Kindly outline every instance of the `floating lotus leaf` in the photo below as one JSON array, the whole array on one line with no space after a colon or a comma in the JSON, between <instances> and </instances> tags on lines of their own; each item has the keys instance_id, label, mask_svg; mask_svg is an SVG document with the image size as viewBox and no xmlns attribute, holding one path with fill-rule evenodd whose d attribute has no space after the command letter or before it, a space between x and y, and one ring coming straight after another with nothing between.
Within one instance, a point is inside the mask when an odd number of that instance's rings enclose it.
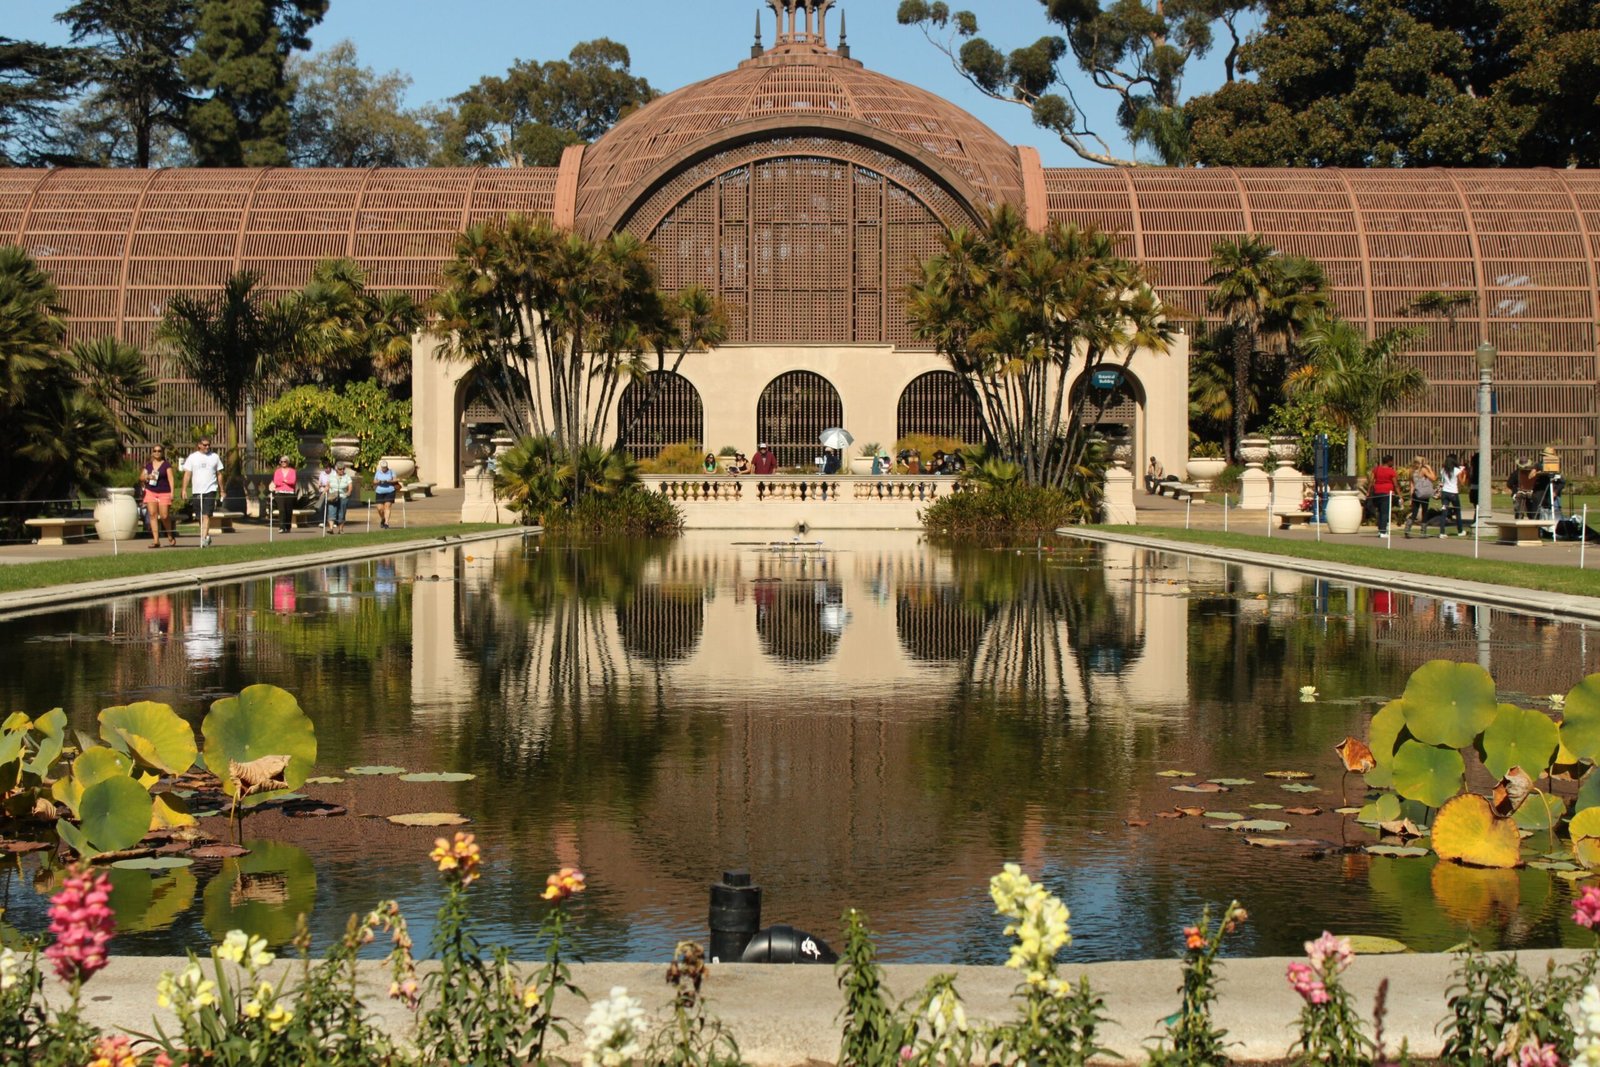
<instances>
[{"instance_id":1,"label":"floating lotus leaf","mask_svg":"<svg viewBox=\"0 0 1600 1067\"><path fill-rule=\"evenodd\" d=\"M1429 855L1430 850L1420 846L1406 846L1387 844L1373 844L1365 847L1364 851L1370 854L1395 858L1418 858Z\"/></svg>"},{"instance_id":2,"label":"floating lotus leaf","mask_svg":"<svg viewBox=\"0 0 1600 1067\"><path fill-rule=\"evenodd\" d=\"M21 753L23 740L25 735L24 731L9 731L0 736L0 767L3 767L17 760Z\"/></svg>"},{"instance_id":3,"label":"floating lotus leaf","mask_svg":"<svg viewBox=\"0 0 1600 1067\"><path fill-rule=\"evenodd\" d=\"M112 867L128 870L167 870L192 866L193 860L186 857L169 855L134 858L113 862Z\"/></svg>"},{"instance_id":4,"label":"floating lotus leaf","mask_svg":"<svg viewBox=\"0 0 1600 1067\"><path fill-rule=\"evenodd\" d=\"M183 799L170 794L158 794L153 797L150 830L194 826L196 821Z\"/></svg>"},{"instance_id":5,"label":"floating lotus leaf","mask_svg":"<svg viewBox=\"0 0 1600 1067\"><path fill-rule=\"evenodd\" d=\"M1357 813L1357 821L1365 824L1376 825L1401 818L1401 802L1399 797L1391 793L1386 793L1365 804Z\"/></svg>"},{"instance_id":6,"label":"floating lotus leaf","mask_svg":"<svg viewBox=\"0 0 1600 1067\"><path fill-rule=\"evenodd\" d=\"M1227 829L1255 833L1275 833L1289 828L1290 824L1282 821L1266 819L1249 819L1230 823Z\"/></svg>"},{"instance_id":7,"label":"floating lotus leaf","mask_svg":"<svg viewBox=\"0 0 1600 1067\"><path fill-rule=\"evenodd\" d=\"M1544 870L1556 873L1574 871L1579 869L1575 863L1562 860L1534 860L1527 865L1531 868Z\"/></svg>"},{"instance_id":8,"label":"floating lotus leaf","mask_svg":"<svg viewBox=\"0 0 1600 1067\"><path fill-rule=\"evenodd\" d=\"M1574 812L1581 812L1590 808L1600 806L1600 773L1590 771L1583 780L1574 802L1573 808Z\"/></svg>"},{"instance_id":9,"label":"floating lotus leaf","mask_svg":"<svg viewBox=\"0 0 1600 1067\"><path fill-rule=\"evenodd\" d=\"M1434 659L1418 668L1408 680L1402 700L1406 728L1414 738L1427 744L1461 748L1473 743L1475 739L1494 719L1497 709L1495 684L1488 672L1475 663L1461 663Z\"/></svg>"},{"instance_id":10,"label":"floating lotus leaf","mask_svg":"<svg viewBox=\"0 0 1600 1067\"><path fill-rule=\"evenodd\" d=\"M1174 791L1189 793L1223 793L1231 791L1227 787L1211 783L1193 784L1181 784L1170 787Z\"/></svg>"},{"instance_id":11,"label":"floating lotus leaf","mask_svg":"<svg viewBox=\"0 0 1600 1067\"><path fill-rule=\"evenodd\" d=\"M1288 848L1315 849L1330 847L1332 843L1316 839L1292 839L1247 835L1245 839L1246 844L1256 847L1272 849Z\"/></svg>"},{"instance_id":12,"label":"floating lotus leaf","mask_svg":"<svg viewBox=\"0 0 1600 1067\"><path fill-rule=\"evenodd\" d=\"M426 773L413 773L400 775L398 780L414 783L455 783L469 781L476 778L475 774L460 772L430 772Z\"/></svg>"},{"instance_id":13,"label":"floating lotus leaf","mask_svg":"<svg viewBox=\"0 0 1600 1067\"><path fill-rule=\"evenodd\" d=\"M314 776L306 779L305 785L327 785L344 783L346 779L342 777L332 776Z\"/></svg>"},{"instance_id":14,"label":"floating lotus leaf","mask_svg":"<svg viewBox=\"0 0 1600 1067\"><path fill-rule=\"evenodd\" d=\"M65 733L67 725L67 717L63 709L57 708L32 721L32 730L38 735L38 744L33 758L24 764L24 770L41 778L46 776L60 756L65 744Z\"/></svg>"},{"instance_id":15,"label":"floating lotus leaf","mask_svg":"<svg viewBox=\"0 0 1600 1067\"><path fill-rule=\"evenodd\" d=\"M1257 803L1250 805L1252 810L1282 810L1284 806L1279 804L1269 803Z\"/></svg>"},{"instance_id":16,"label":"floating lotus leaf","mask_svg":"<svg viewBox=\"0 0 1600 1067\"><path fill-rule=\"evenodd\" d=\"M130 848L141 840L149 830L152 816L152 801L144 787L130 777L107 777L85 788L79 803L79 813L84 837L93 848L102 853Z\"/></svg>"},{"instance_id":17,"label":"floating lotus leaf","mask_svg":"<svg viewBox=\"0 0 1600 1067\"><path fill-rule=\"evenodd\" d=\"M1321 791L1320 787L1302 783L1287 783L1279 785L1279 788L1285 791L1295 793L1315 793Z\"/></svg>"},{"instance_id":18,"label":"floating lotus leaf","mask_svg":"<svg viewBox=\"0 0 1600 1067\"><path fill-rule=\"evenodd\" d=\"M1462 790L1465 768L1461 754L1453 748L1441 747L1410 739L1403 743L1395 755L1393 769L1396 790L1405 798L1419 801L1431 807L1439 807Z\"/></svg>"},{"instance_id":19,"label":"floating lotus leaf","mask_svg":"<svg viewBox=\"0 0 1600 1067\"><path fill-rule=\"evenodd\" d=\"M1579 759L1595 760L1600 757L1600 672L1588 676L1568 692L1559 731L1562 746Z\"/></svg>"},{"instance_id":20,"label":"floating lotus leaf","mask_svg":"<svg viewBox=\"0 0 1600 1067\"><path fill-rule=\"evenodd\" d=\"M1357 955L1376 955L1406 953L1412 951L1402 942L1388 938L1370 935L1349 935L1344 938Z\"/></svg>"},{"instance_id":21,"label":"floating lotus leaf","mask_svg":"<svg viewBox=\"0 0 1600 1067\"><path fill-rule=\"evenodd\" d=\"M1500 703L1494 719L1484 731L1478 745L1484 764L1495 778L1503 777L1511 767L1521 767L1532 777L1538 778L1549 765L1559 743L1559 731L1554 722L1544 713Z\"/></svg>"},{"instance_id":22,"label":"floating lotus leaf","mask_svg":"<svg viewBox=\"0 0 1600 1067\"><path fill-rule=\"evenodd\" d=\"M1574 858L1584 867L1591 870L1600 870L1600 807L1592 807L1581 811L1574 815L1569 825L1569 830Z\"/></svg>"},{"instance_id":23,"label":"floating lotus leaf","mask_svg":"<svg viewBox=\"0 0 1600 1067\"><path fill-rule=\"evenodd\" d=\"M458 813L432 812L434 813L414 813L388 816L386 820L396 825L418 827L436 827L468 824L468 819Z\"/></svg>"},{"instance_id":24,"label":"floating lotus leaf","mask_svg":"<svg viewBox=\"0 0 1600 1067\"><path fill-rule=\"evenodd\" d=\"M1285 814L1299 816L1314 816L1322 814L1322 808L1313 806L1298 806L1283 809Z\"/></svg>"},{"instance_id":25,"label":"floating lotus leaf","mask_svg":"<svg viewBox=\"0 0 1600 1067\"><path fill-rule=\"evenodd\" d=\"M238 696L215 701L201 728L205 737L205 761L208 768L222 780L224 793L233 797L240 797L240 783L230 776L229 764L247 764L266 756L281 754L290 757L283 778L288 789L298 788L309 775L316 759L317 745L314 726L290 693L275 686L253 685L244 689Z\"/></svg>"},{"instance_id":26,"label":"floating lotus leaf","mask_svg":"<svg viewBox=\"0 0 1600 1067\"><path fill-rule=\"evenodd\" d=\"M1447 918L1458 925L1471 930L1480 930L1509 922L1521 905L1521 882L1515 870L1476 868L1441 861L1433 866L1430 881L1435 900ZM1548 881L1548 876L1540 872L1538 878Z\"/></svg>"},{"instance_id":27,"label":"floating lotus leaf","mask_svg":"<svg viewBox=\"0 0 1600 1067\"><path fill-rule=\"evenodd\" d=\"M113 777L128 777L134 765L131 758L110 748L95 746L84 752L74 761L71 775L65 775L52 784L51 792L54 799L68 808L76 818L81 814L81 802L84 791L90 786Z\"/></svg>"},{"instance_id":28,"label":"floating lotus leaf","mask_svg":"<svg viewBox=\"0 0 1600 1067\"><path fill-rule=\"evenodd\" d=\"M190 850L189 855L194 858L205 859L229 859L248 855L250 850L241 846L222 843L213 843L199 846Z\"/></svg>"},{"instance_id":29,"label":"floating lotus leaf","mask_svg":"<svg viewBox=\"0 0 1600 1067\"><path fill-rule=\"evenodd\" d=\"M1169 778L1188 778L1195 777L1195 772L1171 769L1156 772L1158 777Z\"/></svg>"},{"instance_id":30,"label":"floating lotus leaf","mask_svg":"<svg viewBox=\"0 0 1600 1067\"><path fill-rule=\"evenodd\" d=\"M1212 784L1228 787L1239 787L1253 785L1253 780L1240 778L1230 778L1220 777L1207 780Z\"/></svg>"},{"instance_id":31,"label":"floating lotus leaf","mask_svg":"<svg viewBox=\"0 0 1600 1067\"><path fill-rule=\"evenodd\" d=\"M1268 771L1264 773L1264 777L1272 779L1295 781L1299 781L1313 778L1314 774L1310 772L1291 770L1281 770L1279 771Z\"/></svg>"},{"instance_id":32,"label":"floating lotus leaf","mask_svg":"<svg viewBox=\"0 0 1600 1067\"><path fill-rule=\"evenodd\" d=\"M1393 755L1400 742L1406 724L1403 702L1398 699L1389 702L1375 714L1370 722L1368 744L1372 757L1379 766L1388 766L1392 761Z\"/></svg>"},{"instance_id":33,"label":"floating lotus leaf","mask_svg":"<svg viewBox=\"0 0 1600 1067\"><path fill-rule=\"evenodd\" d=\"M1514 868L1521 861L1521 839L1514 821L1496 816L1487 800L1474 794L1465 794L1450 801L1440 808L1432 828L1432 847L1440 858L1478 867L1493 868Z\"/></svg>"},{"instance_id":34,"label":"floating lotus leaf","mask_svg":"<svg viewBox=\"0 0 1600 1067\"><path fill-rule=\"evenodd\" d=\"M198 754L193 728L168 705L149 701L107 708L99 713L100 737L112 746L128 752L142 765L155 768L168 774L180 774L189 770L194 764Z\"/></svg>"},{"instance_id":35,"label":"floating lotus leaf","mask_svg":"<svg viewBox=\"0 0 1600 1067\"><path fill-rule=\"evenodd\" d=\"M346 768L346 774L361 776L374 776L397 775L406 773L406 768L386 765L371 765Z\"/></svg>"}]
</instances>

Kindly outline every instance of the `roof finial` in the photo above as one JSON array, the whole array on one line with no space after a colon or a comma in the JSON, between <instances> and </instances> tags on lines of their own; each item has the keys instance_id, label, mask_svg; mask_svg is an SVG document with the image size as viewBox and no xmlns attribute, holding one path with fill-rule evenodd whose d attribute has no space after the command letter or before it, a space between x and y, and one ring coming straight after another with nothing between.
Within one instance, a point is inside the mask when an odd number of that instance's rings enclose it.
<instances>
[{"instance_id":1,"label":"roof finial","mask_svg":"<svg viewBox=\"0 0 1600 1067\"><path fill-rule=\"evenodd\" d=\"M755 37L751 52L751 58L759 58L763 55L765 50L762 40L761 15L758 8L755 15Z\"/></svg>"},{"instance_id":2,"label":"roof finial","mask_svg":"<svg viewBox=\"0 0 1600 1067\"><path fill-rule=\"evenodd\" d=\"M850 59L850 48L847 42L847 34L846 13L842 6L839 13L840 23L839 45L836 52L843 58Z\"/></svg>"}]
</instances>

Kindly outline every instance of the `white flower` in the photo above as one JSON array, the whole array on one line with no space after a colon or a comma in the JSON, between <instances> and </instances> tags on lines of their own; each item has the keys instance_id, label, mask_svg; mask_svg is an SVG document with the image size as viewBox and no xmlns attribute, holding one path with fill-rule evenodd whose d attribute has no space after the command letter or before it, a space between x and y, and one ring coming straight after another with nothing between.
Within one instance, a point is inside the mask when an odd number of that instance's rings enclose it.
<instances>
[{"instance_id":1,"label":"white flower","mask_svg":"<svg viewBox=\"0 0 1600 1067\"><path fill-rule=\"evenodd\" d=\"M240 930L231 930L225 936L223 942L215 947L214 954L218 959L242 965L253 971L258 970L272 963L276 956L267 950L267 944L264 939L248 935Z\"/></svg>"},{"instance_id":2,"label":"white flower","mask_svg":"<svg viewBox=\"0 0 1600 1067\"><path fill-rule=\"evenodd\" d=\"M1600 1067L1600 988L1590 984L1584 991L1579 1000L1575 1030L1573 1067Z\"/></svg>"},{"instance_id":3,"label":"white flower","mask_svg":"<svg viewBox=\"0 0 1600 1067\"><path fill-rule=\"evenodd\" d=\"M1564 694L1552 693L1546 697L1554 710L1561 711L1564 707L1566 697Z\"/></svg>"},{"instance_id":4,"label":"white flower","mask_svg":"<svg viewBox=\"0 0 1600 1067\"><path fill-rule=\"evenodd\" d=\"M158 1005L163 1008L171 1008L183 1015L219 1005L216 983L205 978L199 964L192 959L185 970L176 976L169 972L163 974L158 982Z\"/></svg>"},{"instance_id":5,"label":"white flower","mask_svg":"<svg viewBox=\"0 0 1600 1067\"><path fill-rule=\"evenodd\" d=\"M11 948L0 949L0 994L15 988L19 981L18 972L20 968L19 957Z\"/></svg>"},{"instance_id":6,"label":"white flower","mask_svg":"<svg viewBox=\"0 0 1600 1067\"><path fill-rule=\"evenodd\" d=\"M1299 693L1300 701L1308 703L1315 702L1318 692L1317 687L1313 685L1308 685L1299 687Z\"/></svg>"},{"instance_id":7,"label":"white flower","mask_svg":"<svg viewBox=\"0 0 1600 1067\"><path fill-rule=\"evenodd\" d=\"M953 986L945 985L929 999L924 1016L931 1032L932 1046L936 1053L943 1053L952 1049L956 1036L966 1033L967 1021L963 1005Z\"/></svg>"},{"instance_id":8,"label":"white flower","mask_svg":"<svg viewBox=\"0 0 1600 1067\"><path fill-rule=\"evenodd\" d=\"M625 987L612 987L609 997L594 1003L585 1020L585 1052L582 1059L583 1067L622 1067L642 1052L641 1033L646 1017L641 1002L629 996Z\"/></svg>"}]
</instances>

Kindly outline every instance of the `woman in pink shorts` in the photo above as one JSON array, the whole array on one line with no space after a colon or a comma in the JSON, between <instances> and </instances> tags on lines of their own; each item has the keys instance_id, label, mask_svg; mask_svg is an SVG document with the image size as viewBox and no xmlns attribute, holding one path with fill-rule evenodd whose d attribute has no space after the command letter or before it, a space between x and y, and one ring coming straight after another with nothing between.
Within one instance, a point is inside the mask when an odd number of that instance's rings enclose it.
<instances>
[{"instance_id":1,"label":"woman in pink shorts","mask_svg":"<svg viewBox=\"0 0 1600 1067\"><path fill-rule=\"evenodd\" d=\"M175 518L172 512L173 487L171 465L166 461L164 448L158 445L153 448L151 458L143 468L141 478L152 543L149 547L154 550L160 547L160 527L165 525L171 547L176 547Z\"/></svg>"}]
</instances>

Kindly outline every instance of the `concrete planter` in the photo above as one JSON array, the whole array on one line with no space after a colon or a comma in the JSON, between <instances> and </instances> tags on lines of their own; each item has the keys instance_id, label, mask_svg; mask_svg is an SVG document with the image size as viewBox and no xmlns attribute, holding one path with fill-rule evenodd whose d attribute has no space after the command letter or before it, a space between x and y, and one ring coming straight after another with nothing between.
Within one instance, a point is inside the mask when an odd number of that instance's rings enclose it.
<instances>
[{"instance_id":1,"label":"concrete planter","mask_svg":"<svg viewBox=\"0 0 1600 1067\"><path fill-rule=\"evenodd\" d=\"M1207 457L1190 457L1186 464L1186 473L1189 482L1207 490L1226 467L1226 462L1223 458Z\"/></svg>"},{"instance_id":2,"label":"concrete planter","mask_svg":"<svg viewBox=\"0 0 1600 1067\"><path fill-rule=\"evenodd\" d=\"M417 470L417 465L415 459L409 456L391 455L380 457L380 462L387 462L390 469L399 481L406 483L413 481Z\"/></svg>"},{"instance_id":3,"label":"concrete planter","mask_svg":"<svg viewBox=\"0 0 1600 1067\"><path fill-rule=\"evenodd\" d=\"M859 476L871 476L874 459L869 456L866 457L858 456L852 458L850 462L850 468L852 473Z\"/></svg>"},{"instance_id":4,"label":"concrete planter","mask_svg":"<svg viewBox=\"0 0 1600 1067\"><path fill-rule=\"evenodd\" d=\"M336 464L340 462L354 463L360 451L360 438L352 436L338 436L328 440L328 449Z\"/></svg>"},{"instance_id":5,"label":"concrete planter","mask_svg":"<svg viewBox=\"0 0 1600 1067\"><path fill-rule=\"evenodd\" d=\"M97 537L106 541L131 539L138 530L138 507L134 497L134 488L110 488L105 491L106 496L95 505L94 512Z\"/></svg>"},{"instance_id":6,"label":"concrete planter","mask_svg":"<svg viewBox=\"0 0 1600 1067\"><path fill-rule=\"evenodd\" d=\"M1352 490L1335 490L1330 493L1326 511L1326 519L1329 532L1335 534L1354 534L1359 531L1362 514L1362 505L1360 492Z\"/></svg>"}]
</instances>

